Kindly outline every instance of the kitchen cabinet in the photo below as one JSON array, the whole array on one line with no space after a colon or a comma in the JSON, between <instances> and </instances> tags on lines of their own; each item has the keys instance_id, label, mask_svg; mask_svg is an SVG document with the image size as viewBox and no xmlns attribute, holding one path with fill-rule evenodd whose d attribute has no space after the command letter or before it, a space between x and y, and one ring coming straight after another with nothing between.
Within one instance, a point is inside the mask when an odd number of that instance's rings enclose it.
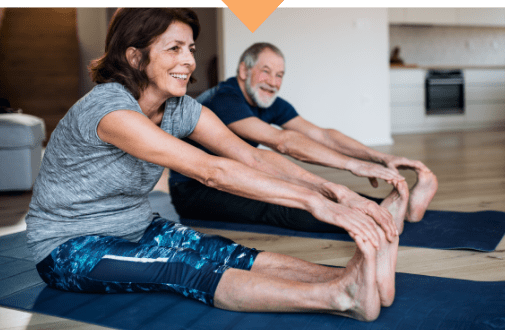
<instances>
[{"instance_id":1,"label":"kitchen cabinet","mask_svg":"<svg viewBox=\"0 0 505 330\"><path fill-rule=\"evenodd\" d=\"M434 25L455 25L458 23L457 18L457 13L456 8L392 8L388 10L389 23L394 24L412 24L427 25L425 24Z\"/></svg>"},{"instance_id":2,"label":"kitchen cabinet","mask_svg":"<svg viewBox=\"0 0 505 330\"><path fill-rule=\"evenodd\" d=\"M406 21L415 24L432 24L449 25L453 25L457 24L457 17L456 8L408 8L406 11Z\"/></svg>"},{"instance_id":3,"label":"kitchen cabinet","mask_svg":"<svg viewBox=\"0 0 505 330\"><path fill-rule=\"evenodd\" d=\"M427 69L390 69L390 90L391 130L393 134L430 132L501 127L505 126L505 69L462 69L465 81L465 110L463 114L426 114L425 105L425 89L424 85Z\"/></svg>"},{"instance_id":4,"label":"kitchen cabinet","mask_svg":"<svg viewBox=\"0 0 505 330\"><path fill-rule=\"evenodd\" d=\"M460 25L487 26L505 26L505 8L458 8L458 19Z\"/></svg>"},{"instance_id":5,"label":"kitchen cabinet","mask_svg":"<svg viewBox=\"0 0 505 330\"><path fill-rule=\"evenodd\" d=\"M390 69L390 94L391 116L391 129L392 133L407 133L421 131L424 120L424 82L426 74L426 70L422 69Z\"/></svg>"},{"instance_id":6,"label":"kitchen cabinet","mask_svg":"<svg viewBox=\"0 0 505 330\"><path fill-rule=\"evenodd\" d=\"M463 26L505 26L505 8L388 8L388 18L390 24L428 25L440 25Z\"/></svg>"},{"instance_id":7,"label":"kitchen cabinet","mask_svg":"<svg viewBox=\"0 0 505 330\"><path fill-rule=\"evenodd\" d=\"M389 8L388 11L388 20L390 24L398 24L405 23L406 21L406 8Z\"/></svg>"},{"instance_id":8,"label":"kitchen cabinet","mask_svg":"<svg viewBox=\"0 0 505 330\"><path fill-rule=\"evenodd\" d=\"M478 70L468 69L464 70L465 80L465 85L466 115L468 122L488 127L505 125L505 70Z\"/></svg>"}]
</instances>

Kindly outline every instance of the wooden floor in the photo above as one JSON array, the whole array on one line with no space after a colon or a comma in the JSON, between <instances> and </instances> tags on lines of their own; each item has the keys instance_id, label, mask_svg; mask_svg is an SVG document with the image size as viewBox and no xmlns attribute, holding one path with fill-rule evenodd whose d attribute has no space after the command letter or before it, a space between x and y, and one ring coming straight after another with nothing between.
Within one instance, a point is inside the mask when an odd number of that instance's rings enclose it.
<instances>
[{"instance_id":1,"label":"wooden floor","mask_svg":"<svg viewBox=\"0 0 505 330\"><path fill-rule=\"evenodd\" d=\"M439 178L439 190L429 209L436 210L473 211L492 210L505 211L505 129L504 130L482 131L441 133L394 136L395 145L375 148L381 151L423 161ZM400 247L397 270L401 272L482 281L505 281L505 240L502 240L496 251L487 253L459 250L453 251ZM203 229L201 231L220 234L231 238L241 244L259 249L291 255L313 262L344 266L354 252L355 243L237 232ZM37 314L27 313L0 307L0 329L100 329L96 326ZM5 194L0 196L0 236L25 229L23 220L31 196L30 192L14 196ZM372 188L366 179L357 178L347 173L311 165L303 165L309 170L332 181L344 184L354 190L378 197L386 196L390 189L383 181L377 189ZM404 174L411 185L415 180L414 174L405 170ZM165 190L167 185L162 182L156 189Z\"/></svg>"}]
</instances>

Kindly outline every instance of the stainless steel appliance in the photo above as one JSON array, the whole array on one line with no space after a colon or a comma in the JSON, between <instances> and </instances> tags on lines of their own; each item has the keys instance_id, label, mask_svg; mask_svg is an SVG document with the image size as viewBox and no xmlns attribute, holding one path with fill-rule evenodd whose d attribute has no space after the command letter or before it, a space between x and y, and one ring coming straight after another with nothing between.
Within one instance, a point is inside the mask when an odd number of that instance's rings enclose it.
<instances>
[{"instance_id":1,"label":"stainless steel appliance","mask_svg":"<svg viewBox=\"0 0 505 330\"><path fill-rule=\"evenodd\" d=\"M428 70L425 81L425 106L427 114L460 114L464 113L465 104L464 99L464 78L461 70Z\"/></svg>"}]
</instances>

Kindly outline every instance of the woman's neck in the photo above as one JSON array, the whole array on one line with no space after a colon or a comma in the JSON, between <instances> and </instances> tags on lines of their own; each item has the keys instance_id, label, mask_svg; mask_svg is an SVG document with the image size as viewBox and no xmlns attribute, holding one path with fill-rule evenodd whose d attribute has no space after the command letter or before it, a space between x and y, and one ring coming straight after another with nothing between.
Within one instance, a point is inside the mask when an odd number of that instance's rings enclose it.
<instances>
[{"instance_id":1,"label":"woman's neck","mask_svg":"<svg viewBox=\"0 0 505 330\"><path fill-rule=\"evenodd\" d=\"M164 111L165 107L166 98L156 97L146 91L140 95L138 102L143 113L152 121L156 124L159 125L163 116Z\"/></svg>"}]
</instances>

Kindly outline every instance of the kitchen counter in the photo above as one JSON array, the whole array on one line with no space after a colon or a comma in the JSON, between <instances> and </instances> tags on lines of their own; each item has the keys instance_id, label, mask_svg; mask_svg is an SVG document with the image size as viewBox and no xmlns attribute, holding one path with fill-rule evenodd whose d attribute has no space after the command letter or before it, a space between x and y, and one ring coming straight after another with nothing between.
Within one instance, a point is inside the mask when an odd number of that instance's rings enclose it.
<instances>
[{"instance_id":1,"label":"kitchen counter","mask_svg":"<svg viewBox=\"0 0 505 330\"><path fill-rule=\"evenodd\" d=\"M435 70L442 70L465 69L488 70L505 70L505 65L446 65L443 66L439 65L435 65L431 66L427 65L406 64L399 65L395 64L390 65L390 69L412 69Z\"/></svg>"},{"instance_id":2,"label":"kitchen counter","mask_svg":"<svg viewBox=\"0 0 505 330\"><path fill-rule=\"evenodd\" d=\"M487 66L483 65L465 66L419 66L392 66L390 72L390 90L391 130L393 134L416 133L424 133L438 131L446 131L478 129L491 129L505 126L505 66ZM429 69L460 69L464 75L464 112L455 114L427 114L426 109L426 76Z\"/></svg>"}]
</instances>

